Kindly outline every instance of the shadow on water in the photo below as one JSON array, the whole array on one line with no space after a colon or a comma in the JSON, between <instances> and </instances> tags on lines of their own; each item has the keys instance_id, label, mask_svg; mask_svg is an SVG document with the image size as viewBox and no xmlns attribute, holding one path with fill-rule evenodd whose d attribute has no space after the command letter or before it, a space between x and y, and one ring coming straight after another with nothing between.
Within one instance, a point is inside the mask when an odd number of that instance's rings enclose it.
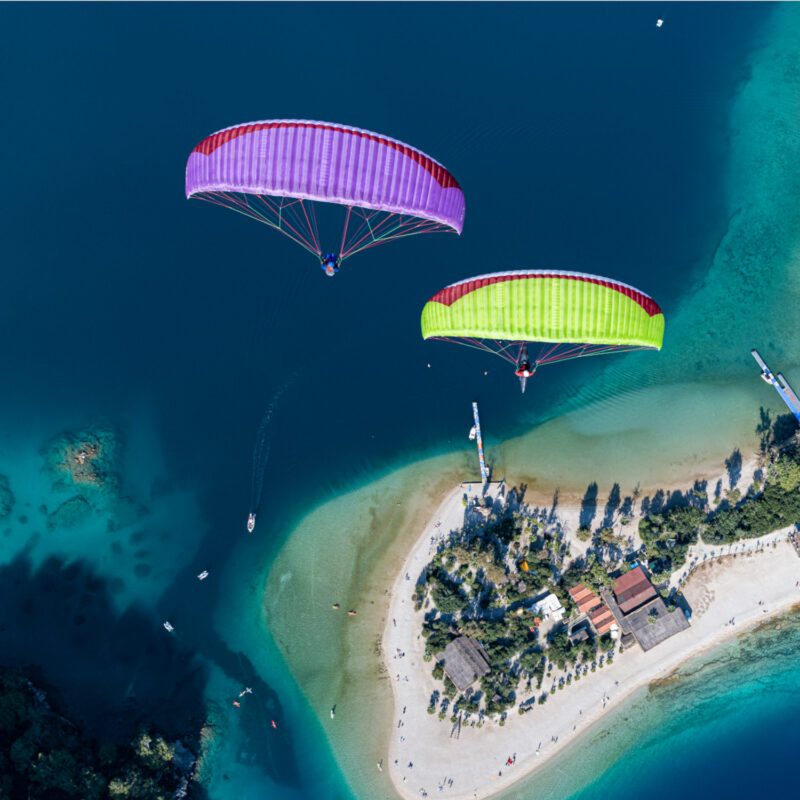
<instances>
[{"instance_id":1,"label":"shadow on water","mask_svg":"<svg viewBox=\"0 0 800 800\"><path fill-rule=\"evenodd\" d=\"M297 763L292 743L280 730L282 717L277 695L256 673L251 663L202 631L206 647L199 653L189 645L193 636L183 636L177 625L174 636L167 633L153 614L134 607L120 614L113 607L114 582L96 575L84 561L68 562L51 556L35 570L25 553L0 569L0 658L5 666L24 668L33 680L51 693L56 705L88 734L102 741L129 739L144 721L169 738L195 738L208 718L204 690L210 673L200 654L206 657L236 681L245 680L254 690L251 703L243 704L240 720L248 740L253 743L252 751L239 756L248 763L262 768L269 777L283 785L298 785ZM278 730L272 731L271 720L277 720Z\"/></svg>"}]
</instances>

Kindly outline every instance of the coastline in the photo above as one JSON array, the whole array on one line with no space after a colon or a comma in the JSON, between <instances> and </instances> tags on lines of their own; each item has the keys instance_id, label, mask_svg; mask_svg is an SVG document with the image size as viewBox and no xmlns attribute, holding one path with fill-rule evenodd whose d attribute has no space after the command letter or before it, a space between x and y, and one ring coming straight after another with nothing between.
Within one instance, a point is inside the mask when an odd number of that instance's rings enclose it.
<instances>
[{"instance_id":1,"label":"coastline","mask_svg":"<svg viewBox=\"0 0 800 800\"><path fill-rule=\"evenodd\" d=\"M428 699L435 688L430 665L423 661L425 645L419 634L423 612L407 612L414 590L415 578L433 554L431 539L458 527L464 514L460 496L469 484L462 484L446 496L413 545L392 588L382 640L383 659L392 684L394 707L390 742L383 764L398 795L409 798L436 791L453 798L485 798L505 790L531 775L555 755L587 733L610 712L638 690L678 679L680 668L688 662L799 604L800 558L786 539L785 531L746 541L747 552L716 557L702 563L685 584L684 593L694 611L689 629L646 653L635 647L617 655L613 663L549 697L547 703L522 716L511 712L504 726L487 720L481 730L464 726L456 739L452 723L427 713ZM513 767L504 766L509 756L517 757ZM491 484L488 492L496 495L499 484ZM757 586L757 575L770 579ZM734 627L725 623L735 617Z\"/></svg>"}]
</instances>

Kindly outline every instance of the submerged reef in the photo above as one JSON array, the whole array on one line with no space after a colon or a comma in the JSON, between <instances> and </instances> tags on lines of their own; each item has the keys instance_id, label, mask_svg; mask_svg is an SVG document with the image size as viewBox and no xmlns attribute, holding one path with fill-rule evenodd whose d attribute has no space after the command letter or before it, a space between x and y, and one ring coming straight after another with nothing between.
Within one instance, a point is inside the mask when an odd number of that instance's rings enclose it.
<instances>
[{"instance_id":1,"label":"submerged reef","mask_svg":"<svg viewBox=\"0 0 800 800\"><path fill-rule=\"evenodd\" d=\"M50 530L60 527L71 527L77 525L88 518L92 512L92 507L86 498L80 495L77 495L59 505L55 510L48 514L47 519L47 525Z\"/></svg>"},{"instance_id":2,"label":"submerged reef","mask_svg":"<svg viewBox=\"0 0 800 800\"><path fill-rule=\"evenodd\" d=\"M43 452L46 460L46 467L51 474L55 486L65 488L77 486L97 489L105 494L118 495L120 488L120 480L117 469L120 448L119 437L116 431L109 425L102 425L76 432L65 431L46 445Z\"/></svg>"},{"instance_id":3,"label":"submerged reef","mask_svg":"<svg viewBox=\"0 0 800 800\"><path fill-rule=\"evenodd\" d=\"M0 799L23 797L33 800L52 798L79 798L83 800L99 800L107 798L144 798L151 800L159 798L186 797L193 781L193 771L196 760L190 749L179 741L171 743L143 726L132 741L98 741L90 738L74 724L56 712L47 702L45 693L33 685L22 672L0 668ZM196 749L199 742L199 732L191 734L190 748Z\"/></svg>"},{"instance_id":4,"label":"submerged reef","mask_svg":"<svg viewBox=\"0 0 800 800\"><path fill-rule=\"evenodd\" d=\"M10 516L15 500L14 495L10 488L8 476L0 475L0 520Z\"/></svg>"}]
</instances>

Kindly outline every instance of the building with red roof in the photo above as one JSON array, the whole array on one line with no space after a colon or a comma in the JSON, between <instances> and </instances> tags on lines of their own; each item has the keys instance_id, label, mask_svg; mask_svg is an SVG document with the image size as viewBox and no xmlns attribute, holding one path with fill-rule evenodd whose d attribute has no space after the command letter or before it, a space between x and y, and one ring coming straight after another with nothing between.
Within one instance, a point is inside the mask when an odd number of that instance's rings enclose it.
<instances>
[{"instance_id":1,"label":"building with red roof","mask_svg":"<svg viewBox=\"0 0 800 800\"><path fill-rule=\"evenodd\" d=\"M637 609L657 596L657 592L641 566L637 566L619 578L615 583L613 591L620 610L623 614L627 614Z\"/></svg>"},{"instance_id":2,"label":"building with red roof","mask_svg":"<svg viewBox=\"0 0 800 800\"><path fill-rule=\"evenodd\" d=\"M581 614L587 614L588 618L598 635L602 635L610 630L611 626L616 623L613 613L603 601L589 589L581 583L567 590L576 604Z\"/></svg>"}]
</instances>

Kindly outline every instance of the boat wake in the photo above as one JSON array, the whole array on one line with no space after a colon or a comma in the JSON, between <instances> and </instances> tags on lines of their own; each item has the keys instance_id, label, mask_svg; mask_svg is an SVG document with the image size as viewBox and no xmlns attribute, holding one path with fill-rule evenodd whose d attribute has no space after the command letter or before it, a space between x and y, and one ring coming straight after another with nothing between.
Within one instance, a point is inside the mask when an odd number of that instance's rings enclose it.
<instances>
[{"instance_id":1,"label":"boat wake","mask_svg":"<svg viewBox=\"0 0 800 800\"><path fill-rule=\"evenodd\" d=\"M254 448L250 508L250 514L255 515L261 504L266 469L270 454L272 435L272 419L280 398L289 387L296 377L296 373L290 376L278 389L267 407L258 430Z\"/></svg>"}]
</instances>

